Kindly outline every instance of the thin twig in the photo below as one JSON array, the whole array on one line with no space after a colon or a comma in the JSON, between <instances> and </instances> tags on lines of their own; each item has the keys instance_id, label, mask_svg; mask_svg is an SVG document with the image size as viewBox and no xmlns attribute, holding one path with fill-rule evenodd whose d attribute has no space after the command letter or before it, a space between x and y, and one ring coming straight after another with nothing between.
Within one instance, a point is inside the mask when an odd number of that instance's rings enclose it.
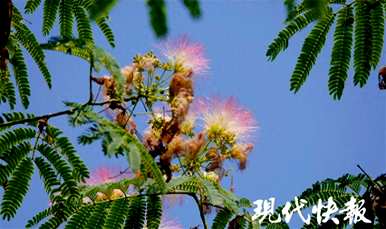
<instances>
[{"instance_id":1,"label":"thin twig","mask_svg":"<svg viewBox=\"0 0 386 229\"><path fill-rule=\"evenodd\" d=\"M199 209L201 220L204 227L204 229L207 229L208 228L206 222L204 212L202 206L202 205L199 200L195 193L189 193L191 194L186 194L192 197L195 201Z\"/></svg>"},{"instance_id":2,"label":"thin twig","mask_svg":"<svg viewBox=\"0 0 386 229\"><path fill-rule=\"evenodd\" d=\"M93 92L92 87L93 89L92 80L93 82L92 77L94 76L92 76L94 65L94 58L92 54L90 55L90 59L89 76L89 98L88 103L92 103L93 101Z\"/></svg>"},{"instance_id":3,"label":"thin twig","mask_svg":"<svg viewBox=\"0 0 386 229\"><path fill-rule=\"evenodd\" d=\"M129 168L127 168L119 172L119 174L109 177L108 179L114 179L119 177L128 172Z\"/></svg>"},{"instance_id":4,"label":"thin twig","mask_svg":"<svg viewBox=\"0 0 386 229\"><path fill-rule=\"evenodd\" d=\"M40 138L40 136L42 133L40 130L35 140L34 146L32 151L32 155L31 157L33 161L35 157L35 153L37 148L38 142Z\"/></svg>"},{"instance_id":5,"label":"thin twig","mask_svg":"<svg viewBox=\"0 0 386 229\"><path fill-rule=\"evenodd\" d=\"M106 102L94 103L89 103L91 104L86 103L79 107L61 111L53 113L51 113L39 116L35 116L35 117L18 120L8 122L0 124L0 128L5 127L32 122L39 121L37 120L44 119L48 119L64 115L69 115L74 113L79 110L85 106L89 105L92 106L99 106L111 103L113 101L104 101Z\"/></svg>"},{"instance_id":6,"label":"thin twig","mask_svg":"<svg viewBox=\"0 0 386 229\"><path fill-rule=\"evenodd\" d=\"M382 191L382 187L372 179L370 175L358 164L357 166L362 172L364 174L368 177L371 183L379 188L380 191Z\"/></svg>"}]
</instances>

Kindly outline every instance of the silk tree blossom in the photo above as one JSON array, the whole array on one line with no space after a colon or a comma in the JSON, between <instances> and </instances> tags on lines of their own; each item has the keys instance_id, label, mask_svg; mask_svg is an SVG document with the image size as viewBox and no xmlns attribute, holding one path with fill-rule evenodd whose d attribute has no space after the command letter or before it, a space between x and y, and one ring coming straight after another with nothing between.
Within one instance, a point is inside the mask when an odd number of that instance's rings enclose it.
<instances>
[{"instance_id":1,"label":"silk tree blossom","mask_svg":"<svg viewBox=\"0 0 386 229\"><path fill-rule=\"evenodd\" d=\"M204 54L204 48L202 44L193 42L190 41L187 36L183 36L174 40L169 40L162 44L160 48L163 55L170 61L177 71L181 70L184 71L191 71L196 74L205 73L208 69L208 60Z\"/></svg>"},{"instance_id":2,"label":"silk tree blossom","mask_svg":"<svg viewBox=\"0 0 386 229\"><path fill-rule=\"evenodd\" d=\"M246 109L238 104L234 98L222 99L215 97L213 98L199 98L194 105L193 108L203 122L204 128L208 135L208 139L220 139L231 144L238 142L244 142L248 141L250 136L255 132L258 127L253 115Z\"/></svg>"},{"instance_id":3,"label":"silk tree blossom","mask_svg":"<svg viewBox=\"0 0 386 229\"><path fill-rule=\"evenodd\" d=\"M160 229L183 229L182 225L181 225L177 222L173 220L162 220L160 225L159 228Z\"/></svg>"},{"instance_id":4,"label":"silk tree blossom","mask_svg":"<svg viewBox=\"0 0 386 229\"><path fill-rule=\"evenodd\" d=\"M86 180L86 184L89 185L98 185L106 183L114 182L118 181L123 178L126 178L130 176L130 172L122 172L118 169L114 169L106 167L101 167L92 172L90 178Z\"/></svg>"}]
</instances>

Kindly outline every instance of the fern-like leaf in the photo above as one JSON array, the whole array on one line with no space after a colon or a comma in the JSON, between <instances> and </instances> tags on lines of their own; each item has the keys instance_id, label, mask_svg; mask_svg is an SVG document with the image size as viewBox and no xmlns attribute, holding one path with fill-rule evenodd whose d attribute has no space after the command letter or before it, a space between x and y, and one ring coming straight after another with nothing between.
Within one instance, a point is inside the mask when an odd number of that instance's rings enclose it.
<instances>
[{"instance_id":1,"label":"fern-like leaf","mask_svg":"<svg viewBox=\"0 0 386 229\"><path fill-rule=\"evenodd\" d=\"M0 165L0 184L6 184L4 183L8 181L7 180L13 173L22 160L24 159L31 150L31 146L29 143L23 142L16 146L9 149L5 151L1 152L0 159L5 162L6 162L6 165Z\"/></svg>"},{"instance_id":2,"label":"fern-like leaf","mask_svg":"<svg viewBox=\"0 0 386 229\"><path fill-rule=\"evenodd\" d=\"M106 219L108 211L111 205L109 202L104 202L96 205L96 206L92 212L92 215L89 217L85 228L91 228L95 229L102 228Z\"/></svg>"},{"instance_id":3,"label":"fern-like leaf","mask_svg":"<svg viewBox=\"0 0 386 229\"><path fill-rule=\"evenodd\" d=\"M158 229L159 226L161 221L162 213L162 202L160 196L152 195L147 198L147 206L146 225L147 223L146 228L151 229Z\"/></svg>"},{"instance_id":4,"label":"fern-like leaf","mask_svg":"<svg viewBox=\"0 0 386 229\"><path fill-rule=\"evenodd\" d=\"M52 208L48 208L42 211L37 213L32 219L28 220L28 221L25 227L27 228L31 228L38 224L43 220L50 216L52 211Z\"/></svg>"},{"instance_id":5,"label":"fern-like leaf","mask_svg":"<svg viewBox=\"0 0 386 229\"><path fill-rule=\"evenodd\" d=\"M44 1L43 18L43 20L42 31L44 35L48 35L52 29L55 22L59 7L60 3L60 0L46 0L48 1Z\"/></svg>"},{"instance_id":6,"label":"fern-like leaf","mask_svg":"<svg viewBox=\"0 0 386 229\"><path fill-rule=\"evenodd\" d=\"M7 131L0 135L0 156L6 150L11 148L24 141L28 141L32 139L36 136L36 131L32 128L19 128L15 129L12 129L8 131Z\"/></svg>"},{"instance_id":7,"label":"fern-like leaf","mask_svg":"<svg viewBox=\"0 0 386 229\"><path fill-rule=\"evenodd\" d=\"M231 219L233 215L233 213L229 210L225 208L219 211L213 221L212 228L213 229L225 229L226 226Z\"/></svg>"},{"instance_id":8,"label":"fern-like leaf","mask_svg":"<svg viewBox=\"0 0 386 229\"><path fill-rule=\"evenodd\" d=\"M29 188L29 184L31 180L33 173L33 163L29 158L25 158L18 166L15 171L8 183L7 187L5 190L3 198L1 205L1 210L0 214L2 215L3 219L9 220L15 216L17 210L21 205L26 194Z\"/></svg>"},{"instance_id":9,"label":"fern-like leaf","mask_svg":"<svg viewBox=\"0 0 386 229\"><path fill-rule=\"evenodd\" d=\"M111 47L115 47L115 40L113 32L107 23L106 18L98 18L96 21L97 26L98 26L106 38L109 43Z\"/></svg>"},{"instance_id":10,"label":"fern-like leaf","mask_svg":"<svg viewBox=\"0 0 386 229\"><path fill-rule=\"evenodd\" d=\"M153 29L157 37L161 37L165 36L168 31L167 26L167 21L166 8L165 1L163 0L147 0L147 5L149 10L150 22Z\"/></svg>"},{"instance_id":11,"label":"fern-like leaf","mask_svg":"<svg viewBox=\"0 0 386 229\"><path fill-rule=\"evenodd\" d=\"M72 171L69 165L68 164L53 148L46 144L38 144L37 149L54 167L59 176L62 177L64 182L61 187L62 194L64 195L68 194L76 196L79 194L78 191L77 184L74 178L73 177Z\"/></svg>"},{"instance_id":12,"label":"fern-like leaf","mask_svg":"<svg viewBox=\"0 0 386 229\"><path fill-rule=\"evenodd\" d=\"M312 30L305 40L302 49L290 81L291 83L290 90L296 93L304 83L312 68L316 61L317 57L321 50L326 40L327 34L331 26L334 21L335 16L331 13L321 18Z\"/></svg>"},{"instance_id":13,"label":"fern-like leaf","mask_svg":"<svg viewBox=\"0 0 386 229\"><path fill-rule=\"evenodd\" d=\"M82 160L81 160L76 151L74 147L71 143L67 137L61 136L62 135L62 131L52 126L49 126L46 130L47 133L50 137L50 139L47 139L47 144L50 140L52 142L48 143L51 144L64 156L65 156L69 163L70 163L75 174L74 175L78 182L79 181L85 181L85 179L89 177L89 172L86 166Z\"/></svg>"},{"instance_id":14,"label":"fern-like leaf","mask_svg":"<svg viewBox=\"0 0 386 229\"><path fill-rule=\"evenodd\" d=\"M124 228L127 229L142 229L144 225L146 212L146 200L144 196L139 196L131 199L128 213Z\"/></svg>"},{"instance_id":15,"label":"fern-like leaf","mask_svg":"<svg viewBox=\"0 0 386 229\"><path fill-rule=\"evenodd\" d=\"M62 37L67 38L72 38L73 26L74 17L72 8L73 2L73 0L62 0L60 1L59 10L60 30L60 33Z\"/></svg>"},{"instance_id":16,"label":"fern-like leaf","mask_svg":"<svg viewBox=\"0 0 386 229\"><path fill-rule=\"evenodd\" d=\"M24 24L22 16L15 6L13 9L13 26L16 30L15 36L18 41L23 45L38 66L45 80L51 89L51 76L45 62L45 56L43 51L40 45L32 31Z\"/></svg>"},{"instance_id":17,"label":"fern-like leaf","mask_svg":"<svg viewBox=\"0 0 386 229\"><path fill-rule=\"evenodd\" d=\"M385 18L383 5L386 5L386 3L376 2L374 6L372 6L372 8L370 12L370 17L371 39L371 57L370 62L371 66L375 69L377 66L380 60L382 53L383 49L385 25Z\"/></svg>"},{"instance_id":18,"label":"fern-like leaf","mask_svg":"<svg viewBox=\"0 0 386 229\"><path fill-rule=\"evenodd\" d=\"M311 10L308 11L307 11L302 15L300 15L291 20L289 24L283 29L269 46L266 55L269 59L269 60L273 61L281 51L284 51L288 46L289 39L295 34L303 29L317 18L317 15L315 11Z\"/></svg>"},{"instance_id":19,"label":"fern-like leaf","mask_svg":"<svg viewBox=\"0 0 386 229\"><path fill-rule=\"evenodd\" d=\"M92 213L94 207L96 206L90 205L88 206L84 206L70 218L69 222L66 224L65 229L81 229L85 228L86 224Z\"/></svg>"},{"instance_id":20,"label":"fern-like leaf","mask_svg":"<svg viewBox=\"0 0 386 229\"><path fill-rule=\"evenodd\" d=\"M46 162L44 158L40 157L36 157L34 160L34 161L36 165L39 170L40 175L43 180L44 185L47 192L47 193L51 193L54 188L59 185L60 185L60 183L54 170L50 164Z\"/></svg>"},{"instance_id":21,"label":"fern-like leaf","mask_svg":"<svg viewBox=\"0 0 386 229\"><path fill-rule=\"evenodd\" d=\"M12 54L11 52L10 63L12 64L16 83L22 103L26 109L29 105L30 87L28 77L27 66L26 66L22 51L19 46L18 44L14 43L14 49Z\"/></svg>"},{"instance_id":22,"label":"fern-like leaf","mask_svg":"<svg viewBox=\"0 0 386 229\"><path fill-rule=\"evenodd\" d=\"M25 7L25 9L24 7L26 13L30 14L34 12L40 4L41 2L41 0L27 0Z\"/></svg>"},{"instance_id":23,"label":"fern-like leaf","mask_svg":"<svg viewBox=\"0 0 386 229\"><path fill-rule=\"evenodd\" d=\"M14 86L10 78L10 74L8 68L4 69L6 70L0 70L0 78L2 83L0 85L0 103L3 102L8 102L9 105L12 110L16 104L16 94Z\"/></svg>"},{"instance_id":24,"label":"fern-like leaf","mask_svg":"<svg viewBox=\"0 0 386 229\"><path fill-rule=\"evenodd\" d=\"M122 198L122 199L115 200L112 204L103 227L103 228L107 229L114 228L123 228L127 215L130 206L129 202L126 198Z\"/></svg>"},{"instance_id":25,"label":"fern-like leaf","mask_svg":"<svg viewBox=\"0 0 386 229\"><path fill-rule=\"evenodd\" d=\"M183 0L183 3L185 6L189 11L190 15L194 18L199 18L201 15L201 11L200 4L199 0Z\"/></svg>"},{"instance_id":26,"label":"fern-like leaf","mask_svg":"<svg viewBox=\"0 0 386 229\"><path fill-rule=\"evenodd\" d=\"M90 22L85 9L80 5L80 1L79 1L73 6L75 18L76 19L78 32L79 38L92 43L93 41L93 36L91 27Z\"/></svg>"},{"instance_id":27,"label":"fern-like leaf","mask_svg":"<svg viewBox=\"0 0 386 229\"><path fill-rule=\"evenodd\" d=\"M355 36L354 59L354 67L355 71L354 80L354 84L363 87L366 83L370 73L371 67L370 63L372 46L371 48L371 39L370 18L370 11L368 3L365 1L355 1L354 5L355 15Z\"/></svg>"},{"instance_id":28,"label":"fern-like leaf","mask_svg":"<svg viewBox=\"0 0 386 229\"><path fill-rule=\"evenodd\" d=\"M337 23L334 35L334 45L332 50L332 54L331 65L329 72L329 80L328 84L330 95L335 99L340 99L343 93L345 82L347 78L350 64L351 56L351 50L353 42L353 16L352 7L348 6L340 10L337 15Z\"/></svg>"}]
</instances>

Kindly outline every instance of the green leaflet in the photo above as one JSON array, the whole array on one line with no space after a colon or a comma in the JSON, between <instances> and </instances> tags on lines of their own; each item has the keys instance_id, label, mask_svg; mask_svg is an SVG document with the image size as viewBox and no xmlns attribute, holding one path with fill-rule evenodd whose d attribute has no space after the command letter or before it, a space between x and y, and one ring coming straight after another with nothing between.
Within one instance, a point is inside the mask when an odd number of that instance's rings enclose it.
<instances>
[{"instance_id":1,"label":"green leaflet","mask_svg":"<svg viewBox=\"0 0 386 229\"><path fill-rule=\"evenodd\" d=\"M374 70L377 66L381 58L383 49L384 39L385 24L384 11L384 7L385 3L377 2L370 11L370 17L371 39L371 55L370 64Z\"/></svg>"},{"instance_id":2,"label":"green leaflet","mask_svg":"<svg viewBox=\"0 0 386 229\"><path fill-rule=\"evenodd\" d=\"M130 208L130 201L125 198L121 199L119 199L114 201L112 204L104 224L103 228L107 229L114 228L123 228L125 221L128 216L128 212Z\"/></svg>"},{"instance_id":3,"label":"green leaflet","mask_svg":"<svg viewBox=\"0 0 386 229\"><path fill-rule=\"evenodd\" d=\"M48 208L36 214L32 219L28 220L28 221L25 227L27 228L31 228L36 225L40 222L46 218L51 214L51 210L53 210L50 208Z\"/></svg>"},{"instance_id":4,"label":"green leaflet","mask_svg":"<svg viewBox=\"0 0 386 229\"><path fill-rule=\"evenodd\" d=\"M42 143L37 146L37 150L52 164L58 174L63 180L63 184L61 187L61 193L64 195L68 194L71 195L75 196L79 195L79 190L78 192L77 184L73 176L71 168L65 160L58 153L55 149L50 146L46 144Z\"/></svg>"},{"instance_id":5,"label":"green leaflet","mask_svg":"<svg viewBox=\"0 0 386 229\"><path fill-rule=\"evenodd\" d=\"M9 220L15 216L17 210L21 205L24 198L29 188L29 186L33 173L33 163L29 158L25 158L24 160L20 162L8 183L7 188L4 193L3 198L1 204L1 209L0 213L4 219Z\"/></svg>"},{"instance_id":6,"label":"green leaflet","mask_svg":"<svg viewBox=\"0 0 386 229\"><path fill-rule=\"evenodd\" d=\"M310 36L306 38L300 55L291 78L291 90L297 92L305 81L310 73L312 67L316 62L317 55L323 47L329 30L323 31L317 26L323 19L329 17L329 15L338 16L334 38L328 82L329 92L333 99L337 100L341 99L346 81L348 77L348 70L350 66L351 52L354 52L353 63L355 72L354 77L354 84L362 87L366 84L372 69L376 68L380 60L383 51L385 10L385 1L360 1L334 0L323 0L319 1L309 0L303 0L296 4L291 0L286 0L285 4L290 15L286 28L281 31L278 36L269 46L266 55L269 60L274 60L280 52L287 48L289 38L291 37L312 21L306 23L304 16L313 11L313 20L318 19L319 23L314 27L313 31L315 36ZM329 28L333 22L326 24L325 28ZM325 34L321 36L317 35L319 29L319 35ZM351 12L354 7L354 13ZM354 47L352 45L354 39Z\"/></svg>"},{"instance_id":7,"label":"green leaflet","mask_svg":"<svg viewBox=\"0 0 386 229\"><path fill-rule=\"evenodd\" d=\"M137 196L139 197L135 197L130 200L130 205L127 217L124 228L127 229L141 229L143 228L146 216L146 198L143 196Z\"/></svg>"},{"instance_id":8,"label":"green leaflet","mask_svg":"<svg viewBox=\"0 0 386 229\"><path fill-rule=\"evenodd\" d=\"M84 40L84 41L93 43L93 35L91 25L86 11L82 6L81 8L80 1L73 6L73 7L75 18L75 19L77 23L77 27L79 39Z\"/></svg>"},{"instance_id":9,"label":"green leaflet","mask_svg":"<svg viewBox=\"0 0 386 229\"><path fill-rule=\"evenodd\" d=\"M8 102L10 109L13 109L16 104L16 94L14 86L10 78L10 74L8 68L8 67L4 70L0 70L0 76L2 84L1 82L0 86L0 103Z\"/></svg>"},{"instance_id":10,"label":"green leaflet","mask_svg":"<svg viewBox=\"0 0 386 229\"><path fill-rule=\"evenodd\" d=\"M91 216L89 217L87 222L85 228L91 229L91 228L95 229L102 228L106 220L107 215L108 211L111 206L111 203L107 202L106 202L96 205L93 209Z\"/></svg>"},{"instance_id":11,"label":"green leaflet","mask_svg":"<svg viewBox=\"0 0 386 229\"><path fill-rule=\"evenodd\" d=\"M196 19L200 17L202 13L201 11L200 4L199 0L182 0L183 2L183 3L188 10L191 16Z\"/></svg>"},{"instance_id":12,"label":"green leaflet","mask_svg":"<svg viewBox=\"0 0 386 229\"><path fill-rule=\"evenodd\" d=\"M225 208L221 210L217 213L217 214L213 221L212 228L213 229L225 229L226 226L232 217L233 215L233 213L229 210Z\"/></svg>"},{"instance_id":13,"label":"green leaflet","mask_svg":"<svg viewBox=\"0 0 386 229\"><path fill-rule=\"evenodd\" d=\"M30 128L16 128L18 129L9 130L2 133L1 132L0 139L0 156L6 150L11 148L25 141L28 141L32 139L36 136L36 132L34 129Z\"/></svg>"},{"instance_id":14,"label":"green leaflet","mask_svg":"<svg viewBox=\"0 0 386 229\"><path fill-rule=\"evenodd\" d=\"M57 13L59 8L60 0L51 0L47 1L44 1L43 16L43 18L42 31L44 35L48 35L52 29L56 19Z\"/></svg>"},{"instance_id":15,"label":"green leaflet","mask_svg":"<svg viewBox=\"0 0 386 229\"><path fill-rule=\"evenodd\" d=\"M369 25L370 23L370 10L367 2L361 1L355 1L354 7L355 13L355 31L354 63L354 67L355 71L354 80L354 84L363 87L366 83L370 73L371 67L370 63L371 57L371 49L372 51L371 42L371 30Z\"/></svg>"},{"instance_id":16,"label":"green leaflet","mask_svg":"<svg viewBox=\"0 0 386 229\"><path fill-rule=\"evenodd\" d=\"M147 198L147 205L146 224L146 228L151 229L158 229L159 226L161 222L162 212L162 202L160 196L156 195L152 195Z\"/></svg>"},{"instance_id":17,"label":"green leaflet","mask_svg":"<svg viewBox=\"0 0 386 229\"><path fill-rule=\"evenodd\" d=\"M74 175L78 182L79 181L85 181L85 179L89 177L89 172L86 166L82 160L80 158L74 147L71 143L68 138L64 137L62 131L52 126L48 126L46 129L47 134L51 137L44 139L49 145L51 145L59 152L65 157L70 164L74 172Z\"/></svg>"},{"instance_id":18,"label":"green leaflet","mask_svg":"<svg viewBox=\"0 0 386 229\"><path fill-rule=\"evenodd\" d=\"M25 142L23 142L18 145L7 150L2 152L0 156L1 160L7 163L6 165L1 165L0 168L0 183L3 185L14 172L21 161L26 158L26 157L31 150L31 148L32 148L30 144Z\"/></svg>"},{"instance_id":19,"label":"green leaflet","mask_svg":"<svg viewBox=\"0 0 386 229\"><path fill-rule=\"evenodd\" d=\"M304 83L312 68L316 61L317 57L321 50L325 42L327 34L331 26L334 21L335 16L333 14L329 14L319 20L318 22L306 38L302 48L300 56L298 58L295 68L291 77L290 84L290 90L296 93Z\"/></svg>"},{"instance_id":20,"label":"green leaflet","mask_svg":"<svg viewBox=\"0 0 386 229\"><path fill-rule=\"evenodd\" d=\"M298 32L305 28L308 25L312 22L317 19L317 15L318 16L314 10L310 10L303 13L305 14L299 15L289 22L289 24L281 31L279 33L272 43L269 46L267 50L266 55L267 56L269 60L273 61L281 51L284 51L288 46L289 39Z\"/></svg>"},{"instance_id":21,"label":"green leaflet","mask_svg":"<svg viewBox=\"0 0 386 229\"><path fill-rule=\"evenodd\" d=\"M27 0L25 7L25 9L24 7L26 13L30 14L34 12L41 3L41 0Z\"/></svg>"},{"instance_id":22,"label":"green leaflet","mask_svg":"<svg viewBox=\"0 0 386 229\"><path fill-rule=\"evenodd\" d=\"M147 5L148 7L150 19L150 23L156 36L158 37L162 37L166 35L168 31L167 24L167 18L165 1L163 0L146 0Z\"/></svg>"},{"instance_id":23,"label":"green leaflet","mask_svg":"<svg viewBox=\"0 0 386 229\"><path fill-rule=\"evenodd\" d=\"M54 188L59 185L60 185L60 181L59 181L57 176L53 168L52 167L44 158L40 157L36 157L34 160L35 164L39 170L39 173L41 177L43 180L44 185L47 192L47 193L51 193Z\"/></svg>"},{"instance_id":24,"label":"green leaflet","mask_svg":"<svg viewBox=\"0 0 386 229\"><path fill-rule=\"evenodd\" d=\"M17 43L13 43L12 52L10 52L10 63L12 64L13 68L14 75L16 83L23 106L26 108L29 106L30 87L28 77L27 67L25 63L24 57L22 51Z\"/></svg>"},{"instance_id":25,"label":"green leaflet","mask_svg":"<svg viewBox=\"0 0 386 229\"><path fill-rule=\"evenodd\" d=\"M331 61L331 66L329 72L329 79L328 84L330 95L335 99L340 99L343 93L345 82L348 76L348 72L350 64L351 56L351 50L353 42L353 16L352 7L347 7L340 10L337 15L337 24L335 29L334 38L334 45L332 50Z\"/></svg>"},{"instance_id":26,"label":"green leaflet","mask_svg":"<svg viewBox=\"0 0 386 229\"><path fill-rule=\"evenodd\" d=\"M51 81L51 76L45 62L45 55L36 38L32 31L24 24L22 16L15 6L13 9L13 27L17 30L14 34L16 39L24 46L35 62L38 66L49 88L52 86Z\"/></svg>"},{"instance_id":27,"label":"green leaflet","mask_svg":"<svg viewBox=\"0 0 386 229\"><path fill-rule=\"evenodd\" d=\"M109 26L106 21L106 18L98 18L96 21L97 26L98 26L106 38L109 43L111 47L115 47L115 40L113 32Z\"/></svg>"},{"instance_id":28,"label":"green leaflet","mask_svg":"<svg viewBox=\"0 0 386 229\"><path fill-rule=\"evenodd\" d=\"M92 213L95 206L91 205L87 206L85 206L81 208L78 212L71 217L65 227L65 229L81 229L85 228L86 224Z\"/></svg>"},{"instance_id":29,"label":"green leaflet","mask_svg":"<svg viewBox=\"0 0 386 229\"><path fill-rule=\"evenodd\" d=\"M65 38L71 38L73 33L73 27L74 13L72 9L73 4L74 4L73 0L62 0L60 1L59 10L60 32L61 36Z\"/></svg>"}]
</instances>

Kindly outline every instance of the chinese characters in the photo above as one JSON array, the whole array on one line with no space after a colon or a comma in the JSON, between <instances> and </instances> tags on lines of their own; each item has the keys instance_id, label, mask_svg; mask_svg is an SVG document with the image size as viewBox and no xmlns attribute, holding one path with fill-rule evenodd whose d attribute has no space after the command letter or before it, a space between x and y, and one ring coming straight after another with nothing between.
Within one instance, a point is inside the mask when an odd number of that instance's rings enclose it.
<instances>
[{"instance_id":1,"label":"chinese characters","mask_svg":"<svg viewBox=\"0 0 386 229\"><path fill-rule=\"evenodd\" d=\"M286 202L283 208L275 212L275 198L272 197L267 200L256 200L254 203L255 207L252 219L261 223L267 219L270 223L279 223L283 221L289 223L293 215L296 213L305 224L310 224L311 218L310 214L303 215L302 210L310 207L312 211L312 214L316 216L317 223L320 225L330 220L337 225L340 223L339 219L335 217L338 214L344 215L343 221L348 221L349 224L354 224L360 221L367 223L371 223L371 221L365 217L366 210L364 207L364 200L358 200L352 196L344 205L340 210L331 196L326 202L319 199L315 205L310 205L306 200L295 197L293 202Z\"/></svg>"}]
</instances>

